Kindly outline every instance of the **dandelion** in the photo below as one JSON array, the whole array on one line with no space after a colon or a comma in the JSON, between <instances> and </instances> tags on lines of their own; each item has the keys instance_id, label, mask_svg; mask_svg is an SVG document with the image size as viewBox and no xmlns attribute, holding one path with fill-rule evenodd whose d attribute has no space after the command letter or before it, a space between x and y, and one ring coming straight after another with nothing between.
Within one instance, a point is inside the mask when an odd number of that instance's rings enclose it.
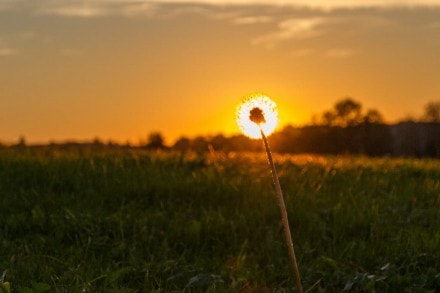
<instances>
[{"instance_id":1,"label":"dandelion","mask_svg":"<svg viewBox=\"0 0 440 293\"><path fill-rule=\"evenodd\" d=\"M260 128L264 131L265 135L271 134L276 128L278 121L278 114L276 108L276 104L266 96L259 94L255 94L243 100L243 103L240 104L237 110L237 122L241 131L246 135L252 138L257 139L262 138Z\"/></svg>"},{"instance_id":2,"label":"dandelion","mask_svg":"<svg viewBox=\"0 0 440 293\"><path fill-rule=\"evenodd\" d=\"M301 282L300 275L294 250L293 242L290 230L287 211L285 206L284 199L281 187L268 142L266 136L271 134L274 130L278 122L278 118L276 104L271 99L264 95L256 94L245 99L241 105L239 105L237 112L237 123L244 134L252 138L262 139L264 144L274 183L281 214L285 238L289 253L290 259L293 269L295 283L297 292L303 293Z\"/></svg>"}]
</instances>

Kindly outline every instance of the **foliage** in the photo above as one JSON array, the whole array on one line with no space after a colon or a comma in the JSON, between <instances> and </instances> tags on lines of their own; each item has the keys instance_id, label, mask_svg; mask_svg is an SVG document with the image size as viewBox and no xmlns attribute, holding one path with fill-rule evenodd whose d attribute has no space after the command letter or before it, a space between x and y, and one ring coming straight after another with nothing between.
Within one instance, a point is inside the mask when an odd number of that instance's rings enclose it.
<instances>
[{"instance_id":1,"label":"foliage","mask_svg":"<svg viewBox=\"0 0 440 293\"><path fill-rule=\"evenodd\" d=\"M393 137L390 129L387 125L372 123L364 123L356 126L344 127L315 125L299 128L295 128L288 126L272 136L274 150L285 153L305 153L328 154L360 154L372 156L378 156L391 155L393 152Z\"/></svg>"},{"instance_id":2,"label":"foliage","mask_svg":"<svg viewBox=\"0 0 440 293\"><path fill-rule=\"evenodd\" d=\"M425 110L424 114L423 119L428 122L434 122L439 123L440 121L440 101L436 101L438 102L430 102L425 105Z\"/></svg>"},{"instance_id":3,"label":"foliage","mask_svg":"<svg viewBox=\"0 0 440 293\"><path fill-rule=\"evenodd\" d=\"M151 132L148 137L148 141L146 147L152 149L161 149L165 148L164 141L164 139L161 133L159 132Z\"/></svg>"},{"instance_id":4,"label":"foliage","mask_svg":"<svg viewBox=\"0 0 440 293\"><path fill-rule=\"evenodd\" d=\"M379 111L374 109L369 109L364 115L362 112L362 105L358 102L349 97L346 97L335 104L333 110L326 111L322 114L321 123L322 125L329 126L345 127L354 126L364 123L384 123L383 118Z\"/></svg>"},{"instance_id":5,"label":"foliage","mask_svg":"<svg viewBox=\"0 0 440 293\"><path fill-rule=\"evenodd\" d=\"M178 153L123 149L95 150L77 147L68 149L28 148L0 148L0 271L7 270L3 284L7 283L12 292L226 292L255 291L262 292L293 292L293 281L286 248L283 239L279 213L266 160L263 154ZM310 292L438 292L440 288L440 191L440 160L428 160L352 157L286 156L276 155L275 159L284 191L304 288Z\"/></svg>"},{"instance_id":6,"label":"foliage","mask_svg":"<svg viewBox=\"0 0 440 293\"><path fill-rule=\"evenodd\" d=\"M320 118L316 118L313 124L300 127L287 126L271 135L271 147L277 152L294 154L303 153L328 154L352 154L372 156L398 156L421 157L440 157L440 124L437 120L439 110L438 103L429 103L426 107L425 119L418 122L403 122L391 125L385 124L383 116L379 111L372 109L363 112L362 105L348 97L337 102L332 109L323 113ZM183 137L176 141L173 147L174 150L183 151L191 150L201 152L211 149L225 152L234 151L261 151L261 143L257 140L253 140L242 135L227 137L220 135L212 137L198 137L191 139Z\"/></svg>"}]
</instances>

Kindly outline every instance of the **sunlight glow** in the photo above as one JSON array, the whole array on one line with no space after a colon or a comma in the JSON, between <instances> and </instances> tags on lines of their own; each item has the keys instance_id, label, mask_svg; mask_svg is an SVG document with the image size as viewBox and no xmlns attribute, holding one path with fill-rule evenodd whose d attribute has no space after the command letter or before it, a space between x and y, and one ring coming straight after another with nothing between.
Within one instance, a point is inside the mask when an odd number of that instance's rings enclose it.
<instances>
[{"instance_id":1,"label":"sunlight glow","mask_svg":"<svg viewBox=\"0 0 440 293\"><path fill-rule=\"evenodd\" d=\"M266 96L261 94L254 94L245 98L241 104L237 108L237 123L240 129L245 135L255 139L261 139L260 126L265 135L270 135L276 128L278 121L278 113L276 103ZM255 118L261 121L259 124L255 122ZM262 113L263 117L257 115Z\"/></svg>"}]
</instances>

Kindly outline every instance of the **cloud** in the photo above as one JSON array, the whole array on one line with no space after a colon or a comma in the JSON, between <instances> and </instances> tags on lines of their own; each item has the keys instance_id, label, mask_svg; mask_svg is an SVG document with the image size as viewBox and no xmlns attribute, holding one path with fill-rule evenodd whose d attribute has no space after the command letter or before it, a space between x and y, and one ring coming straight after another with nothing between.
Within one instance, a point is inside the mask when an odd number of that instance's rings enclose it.
<instances>
[{"instance_id":1,"label":"cloud","mask_svg":"<svg viewBox=\"0 0 440 293\"><path fill-rule=\"evenodd\" d=\"M92 17L101 16L107 14L105 9L97 7L88 6L80 7L72 6L68 6L64 7L60 6L61 7L56 7L47 9L43 9L41 12L45 14L50 14L63 16L76 17Z\"/></svg>"},{"instance_id":2,"label":"cloud","mask_svg":"<svg viewBox=\"0 0 440 293\"><path fill-rule=\"evenodd\" d=\"M326 52L327 57L340 59L349 57L353 55L354 55L354 51L349 49L331 49Z\"/></svg>"},{"instance_id":3,"label":"cloud","mask_svg":"<svg viewBox=\"0 0 440 293\"><path fill-rule=\"evenodd\" d=\"M17 55L18 53L19 52L15 49L9 48L0 48L0 57L4 56L8 56Z\"/></svg>"},{"instance_id":4,"label":"cloud","mask_svg":"<svg viewBox=\"0 0 440 293\"><path fill-rule=\"evenodd\" d=\"M129 17L141 15L151 15L155 13L157 5L147 1L141 2L143 1L138 1L140 2L132 2L134 3L124 5L121 9L121 14Z\"/></svg>"},{"instance_id":5,"label":"cloud","mask_svg":"<svg viewBox=\"0 0 440 293\"><path fill-rule=\"evenodd\" d=\"M246 25L253 24L268 23L272 21L273 20L272 17L266 16L244 16L242 17L238 17L233 20L234 25L235 24L239 24Z\"/></svg>"},{"instance_id":6,"label":"cloud","mask_svg":"<svg viewBox=\"0 0 440 293\"><path fill-rule=\"evenodd\" d=\"M302 7L321 10L346 9L350 9L372 7L378 8L401 7L440 7L440 0L365 0L361 1L357 0L130 0L95 0L91 1L77 0L40 0L36 1L14 0L0 0L0 11L25 8L35 10L40 13L70 17L96 17L108 15L123 15L128 16L150 14L158 6L184 6L188 7L202 5L211 6L216 6L224 8L230 6L261 6L296 7ZM243 23L256 21L257 23L267 21L263 18L247 18L237 19Z\"/></svg>"},{"instance_id":7,"label":"cloud","mask_svg":"<svg viewBox=\"0 0 440 293\"><path fill-rule=\"evenodd\" d=\"M366 7L405 7L428 6L440 6L440 0L365 0L361 1L357 0L156 0L155 3L181 3L179 4L187 3L205 4L216 5L256 5L279 6L296 6L313 8L318 9L361 8Z\"/></svg>"},{"instance_id":8,"label":"cloud","mask_svg":"<svg viewBox=\"0 0 440 293\"><path fill-rule=\"evenodd\" d=\"M19 5L24 0L1 0L0 3L0 11L7 10L11 9Z\"/></svg>"},{"instance_id":9,"label":"cloud","mask_svg":"<svg viewBox=\"0 0 440 293\"><path fill-rule=\"evenodd\" d=\"M82 18L98 17L110 15L118 15L133 16L141 14L146 14L152 10L156 5L150 1L144 0L133 1L119 0L99 0L91 1L69 0L60 1L48 0L39 1L40 6L36 10L40 14L56 15L70 17L84 17Z\"/></svg>"},{"instance_id":10,"label":"cloud","mask_svg":"<svg viewBox=\"0 0 440 293\"><path fill-rule=\"evenodd\" d=\"M440 21L433 21L435 22L428 23L426 26L427 29L439 29L440 27Z\"/></svg>"},{"instance_id":11,"label":"cloud","mask_svg":"<svg viewBox=\"0 0 440 293\"><path fill-rule=\"evenodd\" d=\"M326 22L326 18L322 17L311 17L309 18L297 18L284 20L279 23L278 28L275 32L264 35L257 38L253 41L254 44L259 45L264 45L269 48L275 47L278 42L293 39L301 39L314 37L318 36L322 33L319 29L319 26Z\"/></svg>"}]
</instances>

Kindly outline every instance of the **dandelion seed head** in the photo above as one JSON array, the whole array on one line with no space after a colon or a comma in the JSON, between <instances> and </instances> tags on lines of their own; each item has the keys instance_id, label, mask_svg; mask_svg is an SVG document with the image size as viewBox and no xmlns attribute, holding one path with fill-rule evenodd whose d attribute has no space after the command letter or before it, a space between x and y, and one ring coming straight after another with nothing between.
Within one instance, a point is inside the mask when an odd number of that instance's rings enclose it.
<instances>
[{"instance_id":1,"label":"dandelion seed head","mask_svg":"<svg viewBox=\"0 0 440 293\"><path fill-rule=\"evenodd\" d=\"M267 96L260 94L253 94L253 95L246 97L237 109L237 122L240 129L246 136L256 139L261 138L261 134L260 127L266 135L270 135L276 128L278 121L278 114L275 102L274 102Z\"/></svg>"},{"instance_id":2,"label":"dandelion seed head","mask_svg":"<svg viewBox=\"0 0 440 293\"><path fill-rule=\"evenodd\" d=\"M263 112L260 108L256 107L250 111L249 119L253 122L257 124L265 123L266 120L265 119Z\"/></svg>"}]
</instances>

